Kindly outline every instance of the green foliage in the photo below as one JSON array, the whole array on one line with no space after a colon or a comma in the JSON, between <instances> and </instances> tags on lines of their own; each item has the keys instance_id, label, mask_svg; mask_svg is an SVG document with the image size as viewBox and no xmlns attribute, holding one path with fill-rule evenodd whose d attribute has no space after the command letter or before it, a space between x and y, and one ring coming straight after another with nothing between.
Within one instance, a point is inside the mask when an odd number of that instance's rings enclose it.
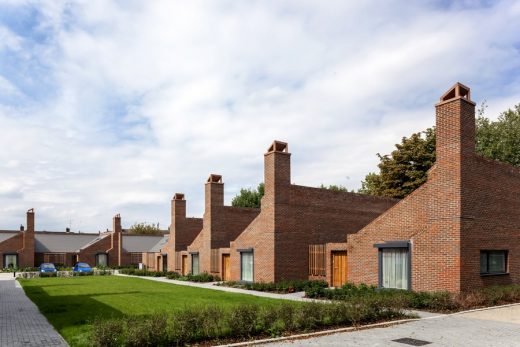
<instances>
[{"instance_id":1,"label":"green foliage","mask_svg":"<svg viewBox=\"0 0 520 347\"><path fill-rule=\"evenodd\" d=\"M264 183L260 183L256 189L241 189L239 194L235 196L232 200L232 206L239 207L256 208L260 208L261 204L261 198L263 197L265 189Z\"/></svg>"},{"instance_id":2,"label":"green foliage","mask_svg":"<svg viewBox=\"0 0 520 347\"><path fill-rule=\"evenodd\" d=\"M458 293L452 293L444 291L434 292L418 292L388 289L381 289L374 286L346 284L340 288L329 289L327 288L317 291L307 290L305 295L310 298L317 298L357 303L361 300L368 300L375 302L384 307L389 307L397 309L415 309L432 311L437 312L449 312L503 304L520 302L520 285L496 286L487 287L466 292Z\"/></svg>"},{"instance_id":3,"label":"green foliage","mask_svg":"<svg viewBox=\"0 0 520 347\"><path fill-rule=\"evenodd\" d=\"M345 186L339 185L332 185L326 186L322 184L321 184L320 188L338 192L348 192L348 190Z\"/></svg>"},{"instance_id":4,"label":"green foliage","mask_svg":"<svg viewBox=\"0 0 520 347\"><path fill-rule=\"evenodd\" d=\"M313 290L317 290L320 288L324 288L328 287L327 281L315 280L284 280L286 281L272 282L261 282L245 283L233 281L224 282L218 285L250 290L263 291L267 292L282 293L290 293L302 291Z\"/></svg>"},{"instance_id":5,"label":"green foliage","mask_svg":"<svg viewBox=\"0 0 520 347\"><path fill-rule=\"evenodd\" d=\"M141 222L143 223L136 223L129 228L128 233L135 234L157 235L162 235L162 233L160 229L159 228L159 224L155 225L156 224L149 224L145 222Z\"/></svg>"},{"instance_id":6,"label":"green foliage","mask_svg":"<svg viewBox=\"0 0 520 347\"><path fill-rule=\"evenodd\" d=\"M128 317L110 320L96 320L92 332L92 340L95 346L110 346L114 345L123 346L181 346L201 343L205 345L222 339L231 340L241 340L264 335L279 336L285 333L305 332L332 326L349 326L405 317L407 316L400 310L384 308L375 301L361 300L359 304L355 306L343 302L329 303L308 303L290 304L282 302L278 305L262 306L251 304L238 305L226 310L214 305L193 308L189 307L179 310L168 316L161 313L154 314L150 316Z\"/></svg>"},{"instance_id":7,"label":"green foliage","mask_svg":"<svg viewBox=\"0 0 520 347\"><path fill-rule=\"evenodd\" d=\"M409 138L403 137L401 143L395 145L396 149L389 155L377 154L380 160L378 165L379 173L369 173L366 177L359 192L372 195L399 198L405 197L424 183L427 178L427 172L435 162L435 128L429 128L421 133L412 134ZM492 121L484 116L484 112L487 107L484 102L477 112L476 125L476 153L488 158L520 167L520 104L500 114L496 121Z\"/></svg>"}]
</instances>

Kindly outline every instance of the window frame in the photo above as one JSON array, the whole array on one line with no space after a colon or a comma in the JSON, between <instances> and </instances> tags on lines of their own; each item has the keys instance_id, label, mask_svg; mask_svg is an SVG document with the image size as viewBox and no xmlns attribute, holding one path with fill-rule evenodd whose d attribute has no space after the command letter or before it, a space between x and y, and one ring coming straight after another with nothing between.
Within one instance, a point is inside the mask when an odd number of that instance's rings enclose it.
<instances>
[{"instance_id":1,"label":"window frame","mask_svg":"<svg viewBox=\"0 0 520 347\"><path fill-rule=\"evenodd\" d=\"M387 242L374 244L374 247L378 249L378 288L383 289L412 290L412 246L411 242L407 241L389 241ZM383 249L406 249L408 252L408 274L407 279L408 283L407 288L387 288L383 287Z\"/></svg>"},{"instance_id":2,"label":"window frame","mask_svg":"<svg viewBox=\"0 0 520 347\"><path fill-rule=\"evenodd\" d=\"M480 250L479 255L479 272L480 276L490 276L505 275L509 275L509 250L501 249L483 249L485 250ZM489 257L492 252L498 253L496 252L502 252L504 255L504 271L496 272L490 272L489 269ZM482 265L482 254L486 254L486 265L487 269L486 273L481 271Z\"/></svg>"},{"instance_id":3,"label":"window frame","mask_svg":"<svg viewBox=\"0 0 520 347\"><path fill-rule=\"evenodd\" d=\"M191 275L199 275L200 273L200 257L199 252L190 252L190 269ZM198 270L196 274L195 274L193 270L194 268L194 264L193 259L195 255L197 258L197 262Z\"/></svg>"},{"instance_id":4,"label":"window frame","mask_svg":"<svg viewBox=\"0 0 520 347\"><path fill-rule=\"evenodd\" d=\"M16 258L16 266L15 266L11 269L18 269L19 267L19 254L15 253L3 253L3 268L5 269L9 269L9 268L6 263L6 260L7 256L15 256Z\"/></svg>"},{"instance_id":5,"label":"window frame","mask_svg":"<svg viewBox=\"0 0 520 347\"><path fill-rule=\"evenodd\" d=\"M246 249L242 249L236 250L239 252L240 258L240 282L243 283L253 283L255 278L254 273L255 266L254 265L254 250L253 248L250 248ZM244 280L242 276L243 274L242 269L243 271L243 267L242 254L247 253L252 255L252 260L253 258L252 264L251 275L252 279L250 281L248 280Z\"/></svg>"},{"instance_id":6,"label":"window frame","mask_svg":"<svg viewBox=\"0 0 520 347\"><path fill-rule=\"evenodd\" d=\"M105 255L106 257L106 265L101 265L107 267L109 266L109 255L108 253L98 252L100 253L96 253L95 258L95 266L98 267L100 266L99 263L98 259L99 255Z\"/></svg>"}]
</instances>

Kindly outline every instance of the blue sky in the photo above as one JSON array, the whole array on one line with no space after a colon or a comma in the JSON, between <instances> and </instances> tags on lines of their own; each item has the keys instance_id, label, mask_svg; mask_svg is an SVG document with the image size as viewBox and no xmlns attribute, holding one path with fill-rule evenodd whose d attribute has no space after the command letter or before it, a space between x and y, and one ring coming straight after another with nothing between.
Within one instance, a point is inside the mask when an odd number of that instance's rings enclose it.
<instances>
[{"instance_id":1,"label":"blue sky","mask_svg":"<svg viewBox=\"0 0 520 347\"><path fill-rule=\"evenodd\" d=\"M226 187L226 203L243 187L255 187L263 178L263 154L273 139L288 141L292 157L292 182L305 185L340 184L356 190L365 174L376 169L378 152L388 153L400 138L434 125L434 103L457 80L471 87L475 102L487 101L489 118L520 102L520 1L432 1L414 2L392 1L111 1L0 1L0 229L17 229L29 207L37 210L37 229L62 230L71 223L72 230L95 231L110 227L112 215L121 212L124 226L143 221L169 224L169 202L175 191L187 194L189 216L202 215L204 182L210 173L222 174Z\"/></svg>"}]
</instances>

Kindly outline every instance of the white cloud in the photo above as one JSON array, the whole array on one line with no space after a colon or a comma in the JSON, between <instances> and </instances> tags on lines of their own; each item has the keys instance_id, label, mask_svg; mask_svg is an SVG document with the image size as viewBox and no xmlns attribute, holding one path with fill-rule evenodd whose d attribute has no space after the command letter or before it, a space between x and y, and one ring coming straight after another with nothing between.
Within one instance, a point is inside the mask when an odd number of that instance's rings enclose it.
<instances>
[{"instance_id":1,"label":"white cloud","mask_svg":"<svg viewBox=\"0 0 520 347\"><path fill-rule=\"evenodd\" d=\"M0 181L12 182L24 194L16 199L0 193L0 211L4 228L17 226L23 219L23 211L35 206L40 227L61 230L72 219L73 229L98 231L110 226L111 215L121 211L125 224L141 221L169 223L169 200L174 192L186 192L189 215L201 215L203 206L203 183L209 173L223 173L228 201L240 187L254 187L262 178L263 153L273 139L288 140L293 157L293 182L306 185L343 184L356 189L365 174L376 169L376 152L388 153L401 137L434 124L433 103L456 80L471 85L475 98L501 107L520 102L520 90L518 82L520 16L513 2L501 2L489 8L441 8L413 3L403 6L396 2L315 2L309 1L235 2L124 2L88 1L72 3L47 1L37 5L41 12L35 31L46 39L35 42L30 34L19 34L18 44L10 43L37 74L29 79L47 94L21 105L0 104L1 147L0 162L9 163L0 172Z\"/></svg>"}]
</instances>

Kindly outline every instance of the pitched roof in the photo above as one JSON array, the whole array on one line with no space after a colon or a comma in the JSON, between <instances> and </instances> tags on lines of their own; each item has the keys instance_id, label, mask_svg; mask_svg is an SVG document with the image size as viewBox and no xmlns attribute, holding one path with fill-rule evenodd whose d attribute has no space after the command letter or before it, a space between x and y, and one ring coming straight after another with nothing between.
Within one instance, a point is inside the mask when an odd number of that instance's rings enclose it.
<instances>
[{"instance_id":1,"label":"pitched roof","mask_svg":"<svg viewBox=\"0 0 520 347\"><path fill-rule=\"evenodd\" d=\"M43 233L37 232L35 234L35 252L39 253L46 252L75 252L100 236L97 234L89 234L83 233L79 234L75 233L47 232Z\"/></svg>"},{"instance_id":2,"label":"pitched roof","mask_svg":"<svg viewBox=\"0 0 520 347\"><path fill-rule=\"evenodd\" d=\"M2 230L1 232L0 230L0 242L2 242L18 234L18 232L16 231L6 231Z\"/></svg>"},{"instance_id":3,"label":"pitched roof","mask_svg":"<svg viewBox=\"0 0 520 347\"><path fill-rule=\"evenodd\" d=\"M122 234L122 243L123 243L122 247L124 251L137 253L140 252L150 252L153 247L166 236L160 235L126 235Z\"/></svg>"},{"instance_id":4,"label":"pitched roof","mask_svg":"<svg viewBox=\"0 0 520 347\"><path fill-rule=\"evenodd\" d=\"M157 253L161 252L161 250L167 243L169 239L169 235L164 235L150 250L150 252Z\"/></svg>"}]
</instances>

